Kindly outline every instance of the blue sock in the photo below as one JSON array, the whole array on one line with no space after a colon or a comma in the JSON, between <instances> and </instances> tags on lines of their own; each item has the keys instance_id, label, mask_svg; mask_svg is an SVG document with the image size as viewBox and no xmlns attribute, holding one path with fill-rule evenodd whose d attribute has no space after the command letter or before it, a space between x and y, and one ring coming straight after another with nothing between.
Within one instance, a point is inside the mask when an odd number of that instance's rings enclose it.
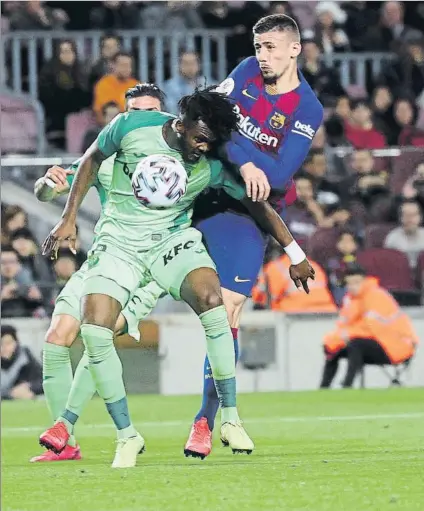
<instances>
[{"instance_id":1,"label":"blue sock","mask_svg":"<svg viewBox=\"0 0 424 511\"><path fill-rule=\"evenodd\" d=\"M203 395L201 408L195 418L194 422L196 422L204 416L207 420L209 428L212 432L215 420L219 407L219 401L215 385L215 382L212 375L212 372L207 355L204 364L204 376ZM235 359L237 364L239 356L238 329L232 328L232 332L234 341Z\"/></svg>"}]
</instances>

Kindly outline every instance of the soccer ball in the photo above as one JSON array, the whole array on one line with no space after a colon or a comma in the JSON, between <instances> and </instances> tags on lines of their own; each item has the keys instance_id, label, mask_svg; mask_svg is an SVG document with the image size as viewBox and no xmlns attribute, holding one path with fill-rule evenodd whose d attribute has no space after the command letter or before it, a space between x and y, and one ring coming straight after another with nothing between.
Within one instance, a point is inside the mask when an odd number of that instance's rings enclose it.
<instances>
[{"instance_id":1,"label":"soccer ball","mask_svg":"<svg viewBox=\"0 0 424 511\"><path fill-rule=\"evenodd\" d=\"M175 158L171 156L158 154L148 156L142 159L137 165L132 177L132 186L135 197L143 206L153 209L160 209L172 207L186 194L188 176L184 166Z\"/></svg>"}]
</instances>

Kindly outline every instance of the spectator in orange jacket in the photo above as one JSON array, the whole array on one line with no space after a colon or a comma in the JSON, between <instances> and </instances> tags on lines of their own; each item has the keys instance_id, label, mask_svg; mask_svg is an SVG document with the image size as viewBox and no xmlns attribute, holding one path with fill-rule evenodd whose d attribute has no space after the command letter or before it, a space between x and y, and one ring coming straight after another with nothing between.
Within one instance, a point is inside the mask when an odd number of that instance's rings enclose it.
<instances>
[{"instance_id":1,"label":"spectator in orange jacket","mask_svg":"<svg viewBox=\"0 0 424 511\"><path fill-rule=\"evenodd\" d=\"M273 310L277 311L297 313L306 312L335 312L337 309L335 305L331 294L328 288L328 282L327 277L323 269L314 261L309 259L310 264L315 271L315 280L309 281L310 294L300 292L290 277L289 271L290 265L290 260L288 256L284 254L277 259L266 264L261 272L257 283L252 292L252 298L255 304L255 308L264 308L268 306Z\"/></svg>"},{"instance_id":2,"label":"spectator in orange jacket","mask_svg":"<svg viewBox=\"0 0 424 511\"><path fill-rule=\"evenodd\" d=\"M335 331L327 335L324 340L324 348L327 358L325 365L321 384L321 388L330 387L338 368L340 358L347 358L348 364L347 372L342 387L351 387L357 374L365 364L381 365L402 363L413 356L418 340L409 318L400 308L397 302L386 290L379 286L378 280L372 277L367 277L363 269L357 266L347 270L345 274L345 281L347 290Z\"/></svg>"},{"instance_id":3,"label":"spectator in orange jacket","mask_svg":"<svg viewBox=\"0 0 424 511\"><path fill-rule=\"evenodd\" d=\"M100 79L95 86L94 91L94 104L93 108L98 118L99 122L101 121L102 108L108 103L112 102L118 105L120 112L125 112L125 92L130 88L135 86L139 81L132 77L133 71L133 58L129 53L119 52L115 55L113 62L113 72Z\"/></svg>"}]
</instances>

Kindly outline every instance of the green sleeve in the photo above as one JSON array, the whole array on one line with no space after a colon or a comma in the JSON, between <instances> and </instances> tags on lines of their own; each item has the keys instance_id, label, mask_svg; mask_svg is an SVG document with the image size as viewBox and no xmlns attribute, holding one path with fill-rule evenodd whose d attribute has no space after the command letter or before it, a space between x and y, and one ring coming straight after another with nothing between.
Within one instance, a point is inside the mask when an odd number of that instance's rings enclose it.
<instances>
[{"instance_id":1,"label":"green sleeve","mask_svg":"<svg viewBox=\"0 0 424 511\"><path fill-rule=\"evenodd\" d=\"M223 164L218 160L210 160L211 176L209 186L213 188L223 188L227 194L239 201L246 198L246 191L244 183L225 168Z\"/></svg>"},{"instance_id":2,"label":"green sleeve","mask_svg":"<svg viewBox=\"0 0 424 511\"><path fill-rule=\"evenodd\" d=\"M70 187L72 184L75 178L75 174L77 171L79 166L80 160L81 159L78 159L70 165L67 169L67 170L71 170L75 173L71 174L68 174L66 178L67 181ZM93 184L93 186L97 187L99 185L98 178L96 175L96 180Z\"/></svg>"},{"instance_id":3,"label":"green sleeve","mask_svg":"<svg viewBox=\"0 0 424 511\"><path fill-rule=\"evenodd\" d=\"M130 132L134 130L147 127L151 127L164 124L168 120L174 117L160 112L138 111L133 111L120 114L101 131L97 139L99 149L105 157L110 157L119 150L123 138Z\"/></svg>"}]
</instances>

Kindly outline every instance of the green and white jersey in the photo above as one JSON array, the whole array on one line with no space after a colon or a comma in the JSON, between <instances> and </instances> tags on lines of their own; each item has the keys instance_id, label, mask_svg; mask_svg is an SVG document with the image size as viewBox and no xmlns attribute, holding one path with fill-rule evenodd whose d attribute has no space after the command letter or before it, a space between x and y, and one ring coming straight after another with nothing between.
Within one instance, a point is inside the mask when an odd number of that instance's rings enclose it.
<instances>
[{"instance_id":1,"label":"green and white jersey","mask_svg":"<svg viewBox=\"0 0 424 511\"><path fill-rule=\"evenodd\" d=\"M102 239L110 238L112 243L119 243L120 248L133 254L136 251L145 251L168 234L190 226L194 200L206 187L224 188L229 195L238 200L245 198L245 187L225 169L220 161L201 157L199 161L193 164L183 161L182 154L168 145L164 139L162 132L164 124L175 117L161 112L132 111L118 115L111 123L102 130L97 140L100 151L107 157L116 153L110 190L100 225ZM142 158L158 154L172 156L181 162L188 174L187 192L174 207L160 210L149 209L138 202L133 193L131 179L137 165Z\"/></svg>"},{"instance_id":2,"label":"green and white jersey","mask_svg":"<svg viewBox=\"0 0 424 511\"><path fill-rule=\"evenodd\" d=\"M99 169L95 183L94 182L92 186L97 190L99 197L102 211L102 215L107 201L107 196L110 189L111 185L115 156L113 155L102 162L102 163ZM78 170L80 159L78 159L70 165L69 169L75 172ZM67 176L67 182L71 187L76 174L71 174ZM100 217L94 229L95 236L97 236L98 227L102 217Z\"/></svg>"}]
</instances>

